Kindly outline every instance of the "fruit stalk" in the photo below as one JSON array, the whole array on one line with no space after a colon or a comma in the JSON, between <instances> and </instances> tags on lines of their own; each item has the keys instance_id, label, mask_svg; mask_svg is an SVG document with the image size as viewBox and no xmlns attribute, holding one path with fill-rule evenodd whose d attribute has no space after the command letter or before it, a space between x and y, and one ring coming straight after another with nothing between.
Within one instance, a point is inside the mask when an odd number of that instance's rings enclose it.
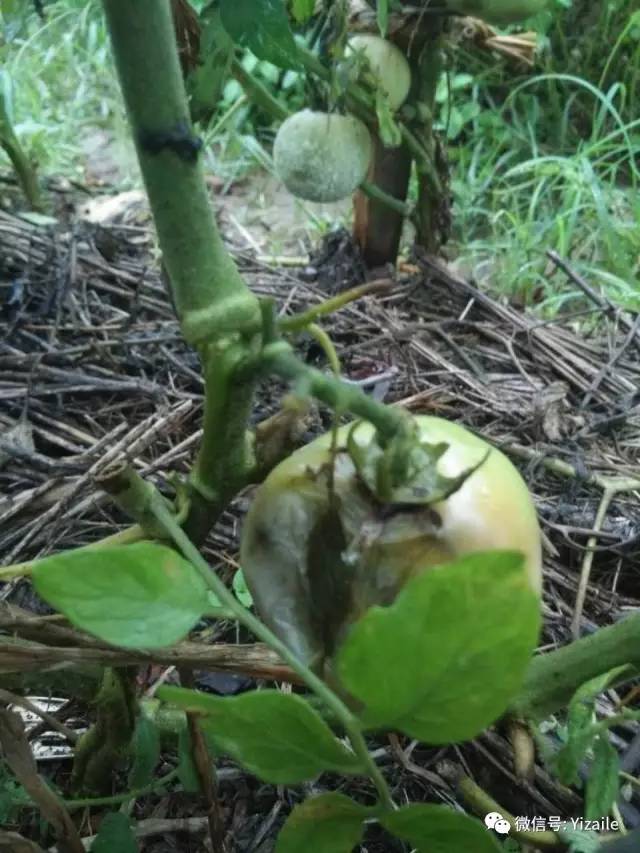
<instances>
[{"instance_id":1,"label":"fruit stalk","mask_svg":"<svg viewBox=\"0 0 640 853\"><path fill-rule=\"evenodd\" d=\"M301 383L308 394L315 397L336 411L349 412L373 424L376 428L383 442L393 437L409 422L406 413L400 409L390 407L378 402L364 393L357 387L350 385L310 367L297 359L289 345L282 341L276 341L264 348L262 367L286 380Z\"/></svg>"}]
</instances>

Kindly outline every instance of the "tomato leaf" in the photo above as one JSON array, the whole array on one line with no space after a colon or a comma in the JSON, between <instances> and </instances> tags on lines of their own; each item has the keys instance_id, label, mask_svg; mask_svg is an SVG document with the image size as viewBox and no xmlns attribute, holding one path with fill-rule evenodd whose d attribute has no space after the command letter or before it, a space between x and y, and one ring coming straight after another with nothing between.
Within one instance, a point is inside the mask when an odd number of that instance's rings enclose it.
<instances>
[{"instance_id":1,"label":"tomato leaf","mask_svg":"<svg viewBox=\"0 0 640 853\"><path fill-rule=\"evenodd\" d=\"M450 564L433 568L410 580L390 607L373 607L353 627L337 656L337 672L345 688L366 705L361 718L368 728L392 727L430 743L447 743L471 739L502 714L519 688L538 637L540 624L539 601L530 588L522 556L516 552L498 551L472 554Z\"/></svg>"},{"instance_id":2,"label":"tomato leaf","mask_svg":"<svg viewBox=\"0 0 640 853\"><path fill-rule=\"evenodd\" d=\"M630 665L625 664L613 668L597 676L582 684L576 691L571 701L571 706L589 703L593 709L595 699L602 693L615 681L621 676L628 672L632 673L635 668Z\"/></svg>"},{"instance_id":3,"label":"tomato leaf","mask_svg":"<svg viewBox=\"0 0 640 853\"><path fill-rule=\"evenodd\" d=\"M138 846L132 831L127 815L120 812L114 812L106 815L101 821L98 833L90 849L92 853L113 853L117 851L121 853L138 853Z\"/></svg>"},{"instance_id":4,"label":"tomato leaf","mask_svg":"<svg viewBox=\"0 0 640 853\"><path fill-rule=\"evenodd\" d=\"M568 739L566 743L557 753L554 764L559 780L565 785L576 785L580 784L579 768L598 732L597 727L591 722L590 715L587 709L582 709L586 717L580 722L574 714L568 732Z\"/></svg>"},{"instance_id":5,"label":"tomato leaf","mask_svg":"<svg viewBox=\"0 0 640 853\"><path fill-rule=\"evenodd\" d=\"M500 847L483 824L478 821L447 807L428 804L417 804L407 806L380 818L380 823L391 833L408 842L421 853L458 853L462 851L473 851L473 853L499 853Z\"/></svg>"},{"instance_id":6,"label":"tomato leaf","mask_svg":"<svg viewBox=\"0 0 640 853\"><path fill-rule=\"evenodd\" d=\"M586 788L585 809L585 818L596 820L609 814L611 807L616 800L619 792L620 759L617 751L610 741L608 736L605 732L597 738L593 746L594 758Z\"/></svg>"},{"instance_id":7,"label":"tomato leaf","mask_svg":"<svg viewBox=\"0 0 640 853\"><path fill-rule=\"evenodd\" d=\"M153 648L171 645L184 637L209 606L206 585L194 567L168 547L149 543L138 543L132 545L66 552L35 562L32 577L36 590L41 597L69 618L75 625L116 646L135 648Z\"/></svg>"},{"instance_id":8,"label":"tomato leaf","mask_svg":"<svg viewBox=\"0 0 640 853\"><path fill-rule=\"evenodd\" d=\"M241 604L248 609L253 606L253 599L250 591L247 586L245 578L242 569L238 569L233 578L232 585L233 591L236 597Z\"/></svg>"},{"instance_id":9,"label":"tomato leaf","mask_svg":"<svg viewBox=\"0 0 640 853\"><path fill-rule=\"evenodd\" d=\"M337 740L321 717L298 695L281 693L276 690L265 690L248 693L235 697L219 697L175 687L161 687L158 692L158 698L186 709L203 712L202 726L209 742L213 743L218 751L228 755L261 779L276 784L294 784L313 778L326 769L345 774L361 772L362 768L356 756Z\"/></svg>"},{"instance_id":10,"label":"tomato leaf","mask_svg":"<svg viewBox=\"0 0 640 853\"><path fill-rule=\"evenodd\" d=\"M567 742L558 752L555 758L556 770L561 781L568 785L577 785L580 780L578 773L579 768L598 731L594 723L595 699L614 681L630 667L623 665L599 675L580 686L570 701L567 720Z\"/></svg>"},{"instance_id":11,"label":"tomato leaf","mask_svg":"<svg viewBox=\"0 0 640 853\"><path fill-rule=\"evenodd\" d=\"M275 853L299 853L304 849L318 853L350 853L362 836L363 822L372 811L339 793L329 793L308 799L294 809L277 838Z\"/></svg>"},{"instance_id":12,"label":"tomato leaf","mask_svg":"<svg viewBox=\"0 0 640 853\"><path fill-rule=\"evenodd\" d=\"M152 720L143 714L138 717L132 741L133 761L128 780L129 788L134 789L142 788L152 780L154 771L160 755L160 739L158 729Z\"/></svg>"},{"instance_id":13,"label":"tomato leaf","mask_svg":"<svg viewBox=\"0 0 640 853\"><path fill-rule=\"evenodd\" d=\"M289 69L300 69L297 47L290 28L286 11L282 0L220 0L221 20L227 32L236 43L251 50L259 59L266 60L279 67Z\"/></svg>"},{"instance_id":14,"label":"tomato leaf","mask_svg":"<svg viewBox=\"0 0 640 853\"><path fill-rule=\"evenodd\" d=\"M377 0L377 20L380 33L383 38L387 36L389 13L389 0Z\"/></svg>"}]
</instances>

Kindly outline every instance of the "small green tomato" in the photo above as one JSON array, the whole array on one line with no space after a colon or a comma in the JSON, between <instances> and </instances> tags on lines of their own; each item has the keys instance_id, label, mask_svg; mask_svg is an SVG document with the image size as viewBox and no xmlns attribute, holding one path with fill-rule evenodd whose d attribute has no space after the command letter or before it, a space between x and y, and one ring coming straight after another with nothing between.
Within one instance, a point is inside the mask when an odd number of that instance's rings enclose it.
<instances>
[{"instance_id":1,"label":"small green tomato","mask_svg":"<svg viewBox=\"0 0 640 853\"><path fill-rule=\"evenodd\" d=\"M402 105L408 96L411 84L411 74L410 67L404 55L398 47L390 42L378 36L365 34L359 34L350 38L348 44L349 52L364 54L371 70L379 82L381 87L385 92L391 109L395 111Z\"/></svg>"},{"instance_id":2,"label":"small green tomato","mask_svg":"<svg viewBox=\"0 0 640 853\"><path fill-rule=\"evenodd\" d=\"M258 612L267 625L307 663L320 669L328 662L351 624L374 604L389 605L410 577L465 554L497 548L522 552L531 586L538 595L541 590L541 538L533 501L519 473L505 455L459 425L434 417L416 417L421 439L434 444L445 442L448 448L437 464L439 472L452 478L476 466L486 456L485 460L450 497L428 506L381 504L363 483L346 448L350 425L338 430L338 449L331 472L331 434L323 435L279 464L258 489L244 523L241 546L241 566ZM363 422L352 435L360 442L371 441L374 429Z\"/></svg>"},{"instance_id":3,"label":"small green tomato","mask_svg":"<svg viewBox=\"0 0 640 853\"><path fill-rule=\"evenodd\" d=\"M274 161L276 172L287 188L294 196L308 201L321 202L333 202L349 197L366 177L372 156L372 145L370 133L364 123L352 116L316 112L306 109L287 118L280 127L274 143Z\"/></svg>"}]
</instances>

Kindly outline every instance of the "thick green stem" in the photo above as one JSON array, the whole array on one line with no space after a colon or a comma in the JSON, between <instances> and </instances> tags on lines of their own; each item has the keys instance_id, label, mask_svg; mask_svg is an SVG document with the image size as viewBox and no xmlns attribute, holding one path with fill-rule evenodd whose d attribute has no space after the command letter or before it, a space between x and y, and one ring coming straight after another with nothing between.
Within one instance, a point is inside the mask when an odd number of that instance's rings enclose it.
<instances>
[{"instance_id":1,"label":"thick green stem","mask_svg":"<svg viewBox=\"0 0 640 853\"><path fill-rule=\"evenodd\" d=\"M75 749L71 786L76 791L86 790L98 794L103 794L111 787L113 776L123 763L129 751L135 727L137 704L135 693L136 667L105 668L101 686L96 697L96 721L81 737Z\"/></svg>"},{"instance_id":2,"label":"thick green stem","mask_svg":"<svg viewBox=\"0 0 640 853\"><path fill-rule=\"evenodd\" d=\"M202 358L205 380L204 432L197 458L189 480L191 486L189 514L185 528L193 540L202 541L234 495L248 483L255 463L247 429L253 398L254 382L247 375L239 376L249 354L245 342L221 341L204 349Z\"/></svg>"},{"instance_id":3,"label":"thick green stem","mask_svg":"<svg viewBox=\"0 0 640 853\"><path fill-rule=\"evenodd\" d=\"M191 501L187 526L194 538L203 539L234 492L246 482L248 463L245 432L252 399L253 381L237 382L234 367L252 352L259 335L261 318L258 300L250 291L224 246L212 213L200 155L200 140L193 136L178 56L169 0L103 0L122 89L173 295L174 304L185 338L200 350L206 382L205 429L201 450L191 480Z\"/></svg>"},{"instance_id":4,"label":"thick green stem","mask_svg":"<svg viewBox=\"0 0 640 853\"><path fill-rule=\"evenodd\" d=\"M37 177L34 169L15 134L8 115L4 98L0 91L0 145L6 152L13 166L22 189L32 210L42 210L42 202Z\"/></svg>"},{"instance_id":5,"label":"thick green stem","mask_svg":"<svg viewBox=\"0 0 640 853\"><path fill-rule=\"evenodd\" d=\"M159 493L153 504L153 510L159 523L163 526L185 557L198 571L208 587L216 596L223 606L228 608L239 622L258 638L271 647L300 677L342 724L352 744L354 751L362 761L363 768L373 780L379 795L381 804L385 809L393 809L394 805L385 779L369 753L357 719L339 697L273 633L256 617L240 603L213 571L167 508Z\"/></svg>"},{"instance_id":6,"label":"thick green stem","mask_svg":"<svg viewBox=\"0 0 640 853\"><path fill-rule=\"evenodd\" d=\"M224 246L212 214L200 154L200 141L193 135L177 50L169 0L103 0L117 68L142 171L172 289L176 310L186 339L193 344L206 343L227 333L256 331L259 326L258 302L249 290Z\"/></svg>"},{"instance_id":7,"label":"thick green stem","mask_svg":"<svg viewBox=\"0 0 640 853\"><path fill-rule=\"evenodd\" d=\"M620 666L628 664L640 672L640 615L634 614L611 626L601 628L595 632L555 651L539 655L533 659L527 671L524 684L517 698L512 702L510 711L519 716L536 719L543 719L568 704L575 691L583 684L593 678ZM620 681L627 681L634 676L634 670L621 674Z\"/></svg>"}]
</instances>

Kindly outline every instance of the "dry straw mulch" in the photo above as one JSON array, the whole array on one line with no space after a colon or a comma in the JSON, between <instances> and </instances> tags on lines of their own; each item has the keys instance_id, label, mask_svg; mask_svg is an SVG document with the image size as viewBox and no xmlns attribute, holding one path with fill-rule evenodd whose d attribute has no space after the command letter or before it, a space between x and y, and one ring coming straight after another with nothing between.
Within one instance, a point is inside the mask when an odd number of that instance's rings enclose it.
<instances>
[{"instance_id":1,"label":"dry straw mulch","mask_svg":"<svg viewBox=\"0 0 640 853\"><path fill-rule=\"evenodd\" d=\"M604 478L640 477L640 319L611 306L561 260L550 255L549 270L557 285L576 291L576 317L544 320L485 294L433 258L417 256L397 274L388 295L364 298L326 321L347 377L391 402L463 422L502 447L521 468L536 500L545 537L545 642L551 647L568 641L575 630L585 633L619 618L640 603L640 491L624 491L614 495L595 530ZM133 221L105 228L80 224L40 227L0 212L0 292L3 314L0 336L0 551L5 565L97 540L126 524L93 483L95 473L122 456L164 489L172 472L185 472L197 448L203 393L197 356L183 343L162 283L148 223ZM540 765L531 782L515 782L510 748L500 732L493 731L461 751L452 747L448 756L466 764L515 814L580 814L580 797L558 785ZM314 269L270 266L237 248L237 261L255 293L274 297L283 312L298 312L324 300L336 258ZM402 788L409 799L451 800L436 765L446 752L396 742L379 747L396 791ZM205 547L209 558L232 572L245 495L226 514ZM116 654L97 641L54 634L48 638L60 660L119 661ZM615 738L628 771L636 772L635 726L617 728ZM37 607L26 581L6 583L0 596L14 605ZM225 669L224 654L192 645L193 658L182 661ZM253 837L281 821L275 792L268 813L251 820ZM274 382L262 390L255 418L274 412L280 390ZM275 660L246 651L245 669L255 676L268 674ZM309 361L322 362L313 342L302 340L301 351ZM623 806L630 826L640 821L639 802ZM168 666L175 661L169 653L138 659ZM30 637L25 618L3 624ZM610 714L618 696L611 690L601 707ZM44 643L38 666L56 662Z\"/></svg>"}]
</instances>

